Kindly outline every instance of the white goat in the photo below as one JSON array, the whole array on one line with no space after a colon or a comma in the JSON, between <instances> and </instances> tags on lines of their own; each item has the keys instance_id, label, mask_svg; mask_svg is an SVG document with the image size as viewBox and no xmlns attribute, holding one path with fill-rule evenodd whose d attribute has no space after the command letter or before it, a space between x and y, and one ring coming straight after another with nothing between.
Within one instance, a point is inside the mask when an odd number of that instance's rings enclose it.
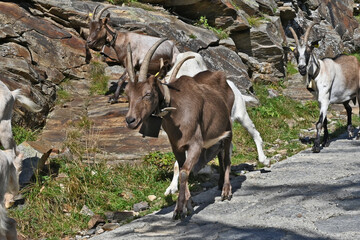
<instances>
[{"instance_id":1,"label":"white goat","mask_svg":"<svg viewBox=\"0 0 360 240\"><path fill-rule=\"evenodd\" d=\"M238 122L248 131L254 140L256 144L258 155L259 161L266 165L270 165L270 161L265 155L262 148L263 142L261 137L259 133L256 129L246 110L245 101L253 101L253 98L249 96L243 96L240 91L231 80L227 80L228 85L230 86L235 96L235 98L231 113L231 120ZM177 75L176 78L178 78L184 75L192 77L201 72L208 70L205 62L200 54L193 52L187 52L178 54L176 61L174 65L175 66L183 59L191 56L195 57L184 62ZM165 190L165 195L174 194L178 189L179 165L177 160L174 165L174 175L171 183L169 187ZM201 162L199 161L193 169L195 173L201 169L207 162ZM174 68L172 68L167 74L164 81L168 82ZM209 156L210 160L212 159L212 156Z\"/></svg>"},{"instance_id":2,"label":"white goat","mask_svg":"<svg viewBox=\"0 0 360 240\"><path fill-rule=\"evenodd\" d=\"M313 148L313 152L317 153L321 151L320 142L320 135L322 127L324 127L324 136L322 146L325 147L329 145L328 139L327 118L327 112L329 105L335 103L337 104L342 103L347 111L347 129L349 137L353 137L353 128L351 118L352 110L349 104L350 100L356 101L356 96L359 102L360 99L360 72L359 63L356 57L352 56L342 55L336 57L332 59L328 58L320 60L313 53L313 46L308 44L308 40L310 32L315 23L312 23L306 31L303 41L299 42L297 35L294 30L290 28L296 43L296 47L294 50L294 54L297 60L300 74L304 77L308 89L316 95L320 108L320 116L318 122L316 123L317 133Z\"/></svg>"},{"instance_id":3,"label":"white goat","mask_svg":"<svg viewBox=\"0 0 360 240\"><path fill-rule=\"evenodd\" d=\"M13 138L11 123L13 108L16 99L17 100L26 107L29 111L37 112L41 111L41 108L28 98L21 94L21 90L17 89L11 92L4 83L0 81L0 142L4 149L12 149L16 152L16 146L15 142Z\"/></svg>"},{"instance_id":4,"label":"white goat","mask_svg":"<svg viewBox=\"0 0 360 240\"><path fill-rule=\"evenodd\" d=\"M15 155L14 151L11 149L4 151L0 150L0 210L0 240L12 240L17 239L16 223L14 219L8 217L6 212L4 199L5 193L10 193L14 195L18 194L19 188L19 176L21 167L21 163L23 155L21 154Z\"/></svg>"}]
</instances>

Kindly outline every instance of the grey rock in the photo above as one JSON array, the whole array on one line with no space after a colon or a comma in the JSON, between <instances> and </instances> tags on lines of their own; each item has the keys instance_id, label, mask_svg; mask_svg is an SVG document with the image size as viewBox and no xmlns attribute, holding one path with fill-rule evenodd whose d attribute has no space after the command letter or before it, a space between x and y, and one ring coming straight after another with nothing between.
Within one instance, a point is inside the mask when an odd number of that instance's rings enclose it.
<instances>
[{"instance_id":1,"label":"grey rock","mask_svg":"<svg viewBox=\"0 0 360 240\"><path fill-rule=\"evenodd\" d=\"M139 212L145 210L149 208L149 204L146 202L144 201L133 205L133 209L135 212Z\"/></svg>"},{"instance_id":2,"label":"grey rock","mask_svg":"<svg viewBox=\"0 0 360 240\"><path fill-rule=\"evenodd\" d=\"M81 210L80 209L80 214L88 216L94 216L94 212L85 205L84 204Z\"/></svg>"}]
</instances>

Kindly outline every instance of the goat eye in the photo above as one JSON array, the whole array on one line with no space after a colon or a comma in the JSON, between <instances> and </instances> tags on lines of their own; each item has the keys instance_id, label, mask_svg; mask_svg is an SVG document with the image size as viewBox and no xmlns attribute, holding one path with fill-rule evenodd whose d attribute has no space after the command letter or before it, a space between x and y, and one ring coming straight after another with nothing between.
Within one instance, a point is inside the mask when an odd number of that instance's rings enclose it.
<instances>
[{"instance_id":1,"label":"goat eye","mask_svg":"<svg viewBox=\"0 0 360 240\"><path fill-rule=\"evenodd\" d=\"M151 97L151 93L149 92L145 93L145 95L143 97L143 99L149 99Z\"/></svg>"}]
</instances>

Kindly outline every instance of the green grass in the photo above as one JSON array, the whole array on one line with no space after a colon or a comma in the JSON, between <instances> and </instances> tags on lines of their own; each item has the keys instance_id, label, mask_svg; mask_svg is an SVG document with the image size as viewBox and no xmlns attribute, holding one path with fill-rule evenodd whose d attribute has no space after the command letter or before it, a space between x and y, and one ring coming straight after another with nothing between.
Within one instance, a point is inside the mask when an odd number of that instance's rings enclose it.
<instances>
[{"instance_id":1,"label":"green grass","mask_svg":"<svg viewBox=\"0 0 360 240\"><path fill-rule=\"evenodd\" d=\"M39 132L37 130L33 130L19 126L14 125L12 128L14 139L17 145L18 145L25 141L35 141Z\"/></svg>"},{"instance_id":2,"label":"green grass","mask_svg":"<svg viewBox=\"0 0 360 240\"><path fill-rule=\"evenodd\" d=\"M108 82L110 78L110 77L105 75L105 65L101 63L93 61L91 64L90 77L92 81L91 82L90 90L90 94L98 94L102 95L106 93L108 89Z\"/></svg>"},{"instance_id":3,"label":"green grass","mask_svg":"<svg viewBox=\"0 0 360 240\"><path fill-rule=\"evenodd\" d=\"M23 189L22 193L26 200L26 203L23 208L17 208L10 210L10 215L16 219L18 223L18 228L21 233L32 239L48 238L59 239L68 236L74 236L79 231L87 228L87 223L90 217L81 215L80 211L84 204L94 212L101 215L108 211L116 211L131 210L133 204L147 200L147 196L153 194L157 196L156 200L149 203L150 209L141 213L143 215L174 203L173 197L164 197L163 193L170 182L169 179L163 179L159 174L159 169L153 164L145 163L141 165L129 165L107 166L106 162L102 162L94 165L88 165L84 164L80 161L69 160L62 158L60 159L51 159L50 163L52 171L42 176L38 176L36 182ZM64 177L60 178L56 178L61 172ZM124 197L123 193L130 197Z\"/></svg>"},{"instance_id":4,"label":"green grass","mask_svg":"<svg viewBox=\"0 0 360 240\"><path fill-rule=\"evenodd\" d=\"M200 18L195 25L197 26L201 26L214 32L220 39L224 39L229 38L229 33L220 28L216 28L209 25L207 18L205 16L201 16Z\"/></svg>"},{"instance_id":5,"label":"green grass","mask_svg":"<svg viewBox=\"0 0 360 240\"><path fill-rule=\"evenodd\" d=\"M271 157L281 150L287 150L289 156L307 147L298 142L294 142L288 145L288 141L299 139L299 135L300 129L305 129L313 126L318 116L318 107L316 102L310 101L305 104L296 101L281 95L274 98L268 98L268 88L275 88L281 93L281 87L273 85L265 85L255 84L254 88L261 104L256 107L251 107L247 109L249 115L260 133L265 144L265 150L273 147L275 141L282 142L275 152L271 153L266 153L267 157ZM252 138L244 128L239 123L235 123L233 141L236 147L234 153L233 153L232 164L236 165L245 162L256 162L257 158L257 152L255 144ZM290 128L287 122L295 120L294 126Z\"/></svg>"},{"instance_id":6,"label":"green grass","mask_svg":"<svg viewBox=\"0 0 360 240\"><path fill-rule=\"evenodd\" d=\"M291 62L288 62L286 68L287 77L288 76L290 76L295 74L298 73L297 66Z\"/></svg>"},{"instance_id":7,"label":"green grass","mask_svg":"<svg viewBox=\"0 0 360 240\"><path fill-rule=\"evenodd\" d=\"M257 17L249 16L251 17L247 17L247 20L250 26L252 27L256 27L260 26L262 19L258 17Z\"/></svg>"}]
</instances>

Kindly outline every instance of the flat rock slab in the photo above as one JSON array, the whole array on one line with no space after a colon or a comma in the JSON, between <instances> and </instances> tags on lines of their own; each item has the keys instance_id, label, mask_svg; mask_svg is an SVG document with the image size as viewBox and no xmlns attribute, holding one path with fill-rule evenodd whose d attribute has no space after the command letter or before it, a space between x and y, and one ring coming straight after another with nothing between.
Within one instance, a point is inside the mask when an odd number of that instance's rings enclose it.
<instances>
[{"instance_id":1,"label":"flat rock slab","mask_svg":"<svg viewBox=\"0 0 360 240\"><path fill-rule=\"evenodd\" d=\"M359 239L360 233L360 141L341 138L331 142L330 147L323 149L321 153L315 154L309 149L274 165L267 171L255 171L236 177L232 178L233 198L229 201L220 202L220 193L215 187L192 198L197 205L194 214L188 217L183 221L172 221L173 206L143 217L109 232L93 237L92 239L179 239Z\"/></svg>"},{"instance_id":2,"label":"flat rock slab","mask_svg":"<svg viewBox=\"0 0 360 240\"><path fill-rule=\"evenodd\" d=\"M91 96L88 92L89 81L84 80L82 81L71 81L71 89L68 89L72 96L70 101L56 106L49 116L45 126L39 138L39 142L47 142L51 148L60 149L60 152L64 150L66 141L71 131L80 131L79 125L83 120L91 122L91 126L89 130L85 132L81 132L82 135L80 141L83 145L89 149L93 147L97 149L97 152L90 156L84 156L84 160L105 159L110 163L114 163L141 160L143 157L151 152L158 151L167 152L171 150L166 133L162 130L158 138L143 137L137 130L132 130L127 128L125 122L125 117L128 110L128 103L122 103L112 104L108 103L108 96L100 95Z\"/></svg>"}]
</instances>

